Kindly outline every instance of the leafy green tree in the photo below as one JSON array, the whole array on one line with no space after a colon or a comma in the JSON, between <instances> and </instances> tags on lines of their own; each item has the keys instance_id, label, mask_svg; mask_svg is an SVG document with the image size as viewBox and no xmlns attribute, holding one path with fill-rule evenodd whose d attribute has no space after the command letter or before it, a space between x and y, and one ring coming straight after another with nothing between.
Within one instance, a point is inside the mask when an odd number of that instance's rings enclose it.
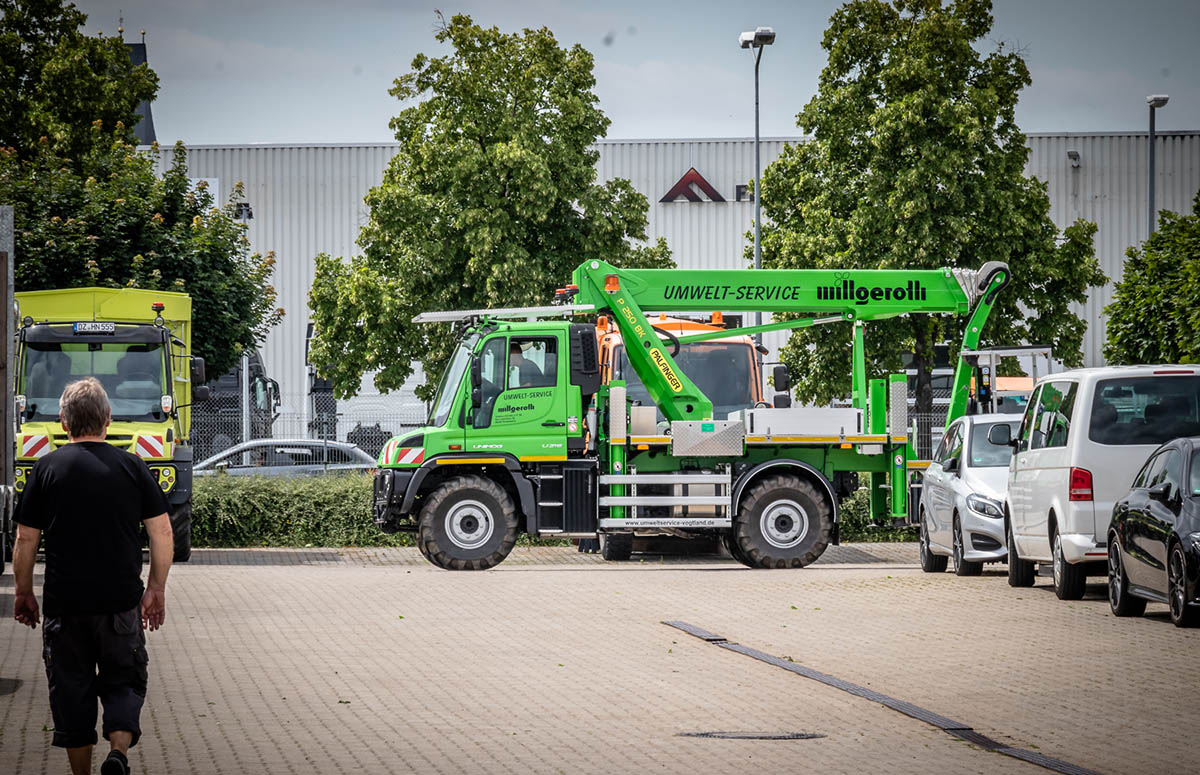
<instances>
[{"instance_id":1,"label":"leafy green tree","mask_svg":"<svg viewBox=\"0 0 1200 775\"><path fill-rule=\"evenodd\" d=\"M56 0L0 0L0 147L12 147L23 160L37 155L44 137L55 153L66 159L80 160L96 138L91 126L98 121L111 132L121 125L122 140L133 140L132 128L139 119L136 109L140 101L153 99L158 87L157 75L145 65L133 66L126 46L120 38L88 37L79 30L88 18L72 4Z\"/></svg>"},{"instance_id":2,"label":"leafy green tree","mask_svg":"<svg viewBox=\"0 0 1200 775\"><path fill-rule=\"evenodd\" d=\"M409 104L390 123L400 146L381 183L366 196L371 215L358 240L364 254L347 262L321 254L316 260L316 277L308 298L317 333L310 357L342 397L354 395L365 372L376 371L375 385L382 390L398 388L412 373L412 361L423 360L427 374L436 378L454 343L447 326L414 325L409 321L421 311L546 304L581 262L598 257L623 266L670 267L670 253L661 238L652 248L630 243L645 238L647 200L625 179L596 185L594 144L610 123L596 104L592 56L579 45L564 50L547 28L509 34L476 25L468 16L455 16L438 30L435 39L454 48L444 57L416 56L411 71L396 80L390 94ZM434 386L425 384L418 394L428 398Z\"/></svg>"},{"instance_id":3,"label":"leafy green tree","mask_svg":"<svg viewBox=\"0 0 1200 775\"><path fill-rule=\"evenodd\" d=\"M1022 174L1029 150L1013 116L1020 90L1032 81L1022 58L1002 45L984 56L977 49L993 26L989 0L852 0L835 12L822 42L829 56L817 93L798 115L798 124L812 140L788 147L763 175L763 266L786 268L977 268L990 259L1008 262L1014 281L1002 294L985 333L986 344L1048 343L1067 365L1079 365L1085 322L1071 312L1070 303L1083 301L1089 288L1105 281L1093 254L1094 225L1080 220L1060 234L1050 219L1046 184ZM918 412L932 410L931 373L934 343L959 340L964 319L911 315L867 326L868 366L876 375L901 369L901 352L914 352ZM849 331L829 325L796 332L782 356L792 370L799 399L824 403L850 393Z\"/></svg>"},{"instance_id":4,"label":"leafy green tree","mask_svg":"<svg viewBox=\"0 0 1200 775\"><path fill-rule=\"evenodd\" d=\"M96 285L182 291L193 297L193 345L214 376L232 368L241 352L263 341L269 328L281 318L269 280L273 270L273 255L251 254L244 224L234 218L232 208L241 193L236 189L225 207L214 208L212 196L203 186L192 191L187 174L185 149L179 143L173 150L173 161L162 176L155 175L158 148L141 154L123 140L123 127L109 135L96 125L88 152L69 166L46 141L32 159L22 160L14 149L0 149L0 201L15 205L16 259L13 276L18 290L38 290Z\"/></svg>"},{"instance_id":5,"label":"leafy green tree","mask_svg":"<svg viewBox=\"0 0 1200 775\"><path fill-rule=\"evenodd\" d=\"M1121 281L1115 284L1113 302L1104 310L1109 315L1105 356L1113 364L1164 363L1200 363L1200 191L1193 200L1193 214L1181 215L1167 211L1160 212L1158 228L1142 246L1129 247Z\"/></svg>"}]
</instances>

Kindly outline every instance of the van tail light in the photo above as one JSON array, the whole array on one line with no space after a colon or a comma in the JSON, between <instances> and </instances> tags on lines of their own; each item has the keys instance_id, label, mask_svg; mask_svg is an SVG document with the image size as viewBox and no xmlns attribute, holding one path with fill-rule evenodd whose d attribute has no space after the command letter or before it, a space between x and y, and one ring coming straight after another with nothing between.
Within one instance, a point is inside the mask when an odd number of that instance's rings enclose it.
<instances>
[{"instance_id":1,"label":"van tail light","mask_svg":"<svg viewBox=\"0 0 1200 775\"><path fill-rule=\"evenodd\" d=\"M1070 470L1069 501L1093 501L1093 484L1091 472L1085 469L1073 467Z\"/></svg>"}]
</instances>

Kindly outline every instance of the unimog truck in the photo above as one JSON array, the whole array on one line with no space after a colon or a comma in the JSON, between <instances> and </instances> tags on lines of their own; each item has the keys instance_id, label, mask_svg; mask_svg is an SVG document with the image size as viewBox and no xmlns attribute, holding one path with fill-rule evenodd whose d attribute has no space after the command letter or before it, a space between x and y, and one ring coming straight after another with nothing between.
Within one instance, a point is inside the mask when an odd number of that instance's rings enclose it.
<instances>
[{"instance_id":1,"label":"unimog truck","mask_svg":"<svg viewBox=\"0 0 1200 775\"><path fill-rule=\"evenodd\" d=\"M582 264L550 307L422 313L415 322L459 322L461 339L441 379L426 427L391 439L380 453L373 498L373 519L384 531L412 530L421 553L433 564L450 569L486 569L504 560L521 531L540 536L595 537L627 541L639 530L718 534L733 557L752 568L806 567L838 540L839 501L856 488L858 472L869 473L872 515L907 520L910 460L906 376L866 379L864 327L910 313L969 315L962 349L974 350L997 295L1010 279L1007 265L992 261L978 270L622 270L596 259ZM674 359L681 346L691 342L835 323L847 323L852 375L851 408L755 407L716 416L713 403ZM782 312L790 319L757 326L680 335L653 326L646 313L712 310ZM607 314L621 332L625 353L653 406L631 403L623 380L602 381L595 326L585 316ZM959 360L949 419L964 414L972 369ZM777 369L775 389L786 390L787 372ZM698 507L680 515L674 507Z\"/></svg>"},{"instance_id":2,"label":"unimog truck","mask_svg":"<svg viewBox=\"0 0 1200 775\"><path fill-rule=\"evenodd\" d=\"M106 442L143 457L168 500L175 540L174 561L186 561L190 558L193 448L189 444L192 402L207 399L203 359L191 354L191 299L186 294L136 289L79 288L16 293L21 325L17 332L15 390L21 423L17 435L15 486L19 495L36 460L68 442L59 419L59 397L67 384L83 377L94 376L105 388L113 411Z\"/></svg>"}]
</instances>

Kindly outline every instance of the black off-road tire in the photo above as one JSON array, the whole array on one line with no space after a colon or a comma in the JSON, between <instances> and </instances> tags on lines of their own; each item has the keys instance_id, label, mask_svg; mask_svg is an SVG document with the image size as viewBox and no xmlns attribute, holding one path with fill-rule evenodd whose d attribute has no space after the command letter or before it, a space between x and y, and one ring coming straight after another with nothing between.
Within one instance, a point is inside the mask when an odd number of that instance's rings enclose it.
<instances>
[{"instance_id":1,"label":"black off-road tire","mask_svg":"<svg viewBox=\"0 0 1200 775\"><path fill-rule=\"evenodd\" d=\"M1129 584L1116 533L1109 535L1108 546L1108 593L1111 612L1118 617L1131 617L1143 615L1147 604L1145 599L1133 596L1129 592Z\"/></svg>"},{"instance_id":2,"label":"black off-road tire","mask_svg":"<svg viewBox=\"0 0 1200 775\"><path fill-rule=\"evenodd\" d=\"M426 498L420 513L417 540L422 546L422 553L436 566L450 570L484 570L499 564L509 555L517 539L518 523L513 502L505 490L491 480L475 474L450 479L440 485Z\"/></svg>"},{"instance_id":3,"label":"black off-road tire","mask_svg":"<svg viewBox=\"0 0 1200 775\"><path fill-rule=\"evenodd\" d=\"M173 563L184 563L190 561L191 549L192 511L192 501L188 501L175 507L169 516L174 539Z\"/></svg>"},{"instance_id":4,"label":"black off-road tire","mask_svg":"<svg viewBox=\"0 0 1200 775\"><path fill-rule=\"evenodd\" d=\"M736 534L732 531L722 534L722 543L732 559L743 565L751 568L755 567L749 559L742 551L736 539Z\"/></svg>"},{"instance_id":5,"label":"black off-road tire","mask_svg":"<svg viewBox=\"0 0 1200 775\"><path fill-rule=\"evenodd\" d=\"M1086 573L1083 564L1071 564L1066 561L1062 551L1060 534L1056 528L1051 537L1052 559L1054 568L1053 579L1056 596L1061 600L1078 600L1082 598L1086 589Z\"/></svg>"},{"instance_id":6,"label":"black off-road tire","mask_svg":"<svg viewBox=\"0 0 1200 775\"><path fill-rule=\"evenodd\" d=\"M833 525L833 509L825 494L812 481L793 475L781 475L765 479L753 485L742 500L733 528L734 535L742 556L738 560L751 567L774 568L800 568L815 562L830 544Z\"/></svg>"},{"instance_id":7,"label":"black off-road tire","mask_svg":"<svg viewBox=\"0 0 1200 775\"><path fill-rule=\"evenodd\" d=\"M919 554L922 571L928 573L942 573L947 569L948 559L945 555L937 555L932 552L929 543L926 511L922 508L920 513L919 530Z\"/></svg>"},{"instance_id":8,"label":"black off-road tire","mask_svg":"<svg viewBox=\"0 0 1200 775\"><path fill-rule=\"evenodd\" d=\"M954 547L953 554L955 574L960 577L981 575L983 563L964 560L965 545L959 518L956 513L953 522L953 537Z\"/></svg>"},{"instance_id":9,"label":"black off-road tire","mask_svg":"<svg viewBox=\"0 0 1200 775\"><path fill-rule=\"evenodd\" d=\"M1174 625L1181 628L1194 627L1200 624L1200 609L1190 605L1186 595L1186 555L1181 545L1177 543L1171 549L1168 559L1168 596L1171 620Z\"/></svg>"},{"instance_id":10,"label":"black off-road tire","mask_svg":"<svg viewBox=\"0 0 1200 775\"><path fill-rule=\"evenodd\" d=\"M633 533L600 533L599 538L601 555L605 561L628 561L631 557L633 546Z\"/></svg>"},{"instance_id":11,"label":"black off-road tire","mask_svg":"<svg viewBox=\"0 0 1200 775\"><path fill-rule=\"evenodd\" d=\"M1030 561L1026 561L1019 558L1012 530L1011 524L1006 524L1008 585L1016 588L1033 586L1035 578L1034 564Z\"/></svg>"}]
</instances>

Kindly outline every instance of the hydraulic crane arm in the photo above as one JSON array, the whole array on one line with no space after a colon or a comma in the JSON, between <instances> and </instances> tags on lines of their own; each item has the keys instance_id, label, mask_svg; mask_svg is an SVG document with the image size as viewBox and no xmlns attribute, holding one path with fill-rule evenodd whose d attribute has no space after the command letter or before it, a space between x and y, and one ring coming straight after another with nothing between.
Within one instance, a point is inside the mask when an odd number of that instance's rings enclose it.
<instances>
[{"instance_id":1,"label":"hydraulic crane arm","mask_svg":"<svg viewBox=\"0 0 1200 775\"><path fill-rule=\"evenodd\" d=\"M574 271L574 303L610 309L625 342L628 360L665 416L672 421L711 419L712 403L676 365L646 316L647 311L753 311L799 314L803 319L719 333L723 336L766 330L800 327L837 318L847 321L874 321L911 313L966 314L975 306L967 336L974 330L976 341L997 292L1009 281L1008 265L991 261L975 273L963 270L663 270L621 269L595 259L584 263ZM861 348L855 347L856 375L860 367Z\"/></svg>"}]
</instances>

